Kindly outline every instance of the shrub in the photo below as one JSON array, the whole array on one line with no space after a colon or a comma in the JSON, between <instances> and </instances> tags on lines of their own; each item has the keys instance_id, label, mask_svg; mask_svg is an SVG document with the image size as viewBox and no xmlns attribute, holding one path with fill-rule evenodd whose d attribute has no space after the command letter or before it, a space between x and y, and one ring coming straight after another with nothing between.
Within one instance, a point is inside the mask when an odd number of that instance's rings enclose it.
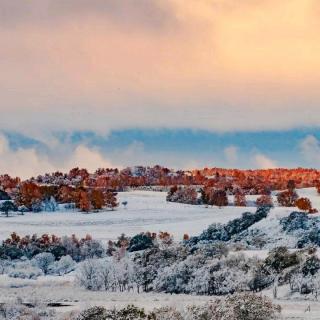
<instances>
[{"instance_id":1,"label":"shrub","mask_svg":"<svg viewBox=\"0 0 320 320\"><path fill-rule=\"evenodd\" d=\"M172 307L162 307L158 309L154 309L152 314L153 314L155 320L184 320L184 318L179 311Z\"/></svg>"},{"instance_id":2,"label":"shrub","mask_svg":"<svg viewBox=\"0 0 320 320\"><path fill-rule=\"evenodd\" d=\"M304 248L310 245L315 245L319 246L320 244L320 236L319 229L320 228L317 227L313 228L309 231L304 233L301 237L297 242L297 247L300 248Z\"/></svg>"},{"instance_id":3,"label":"shrub","mask_svg":"<svg viewBox=\"0 0 320 320\"><path fill-rule=\"evenodd\" d=\"M305 198L300 198L296 200L295 205L297 208L303 211L307 212L311 210L312 210L312 204L310 200L311 199Z\"/></svg>"},{"instance_id":4,"label":"shrub","mask_svg":"<svg viewBox=\"0 0 320 320\"><path fill-rule=\"evenodd\" d=\"M249 293L235 293L237 294L230 295L224 300L216 299L215 301L211 301L202 306L193 306L188 308L188 312L192 320L258 320L269 320L278 319L281 311L281 307L272 303L271 299L253 294Z\"/></svg>"},{"instance_id":5,"label":"shrub","mask_svg":"<svg viewBox=\"0 0 320 320\"><path fill-rule=\"evenodd\" d=\"M234 205L237 206L242 207L246 207L247 205L246 197L244 192L238 191L235 193L234 200Z\"/></svg>"},{"instance_id":6,"label":"shrub","mask_svg":"<svg viewBox=\"0 0 320 320\"><path fill-rule=\"evenodd\" d=\"M273 269L277 272L279 273L285 269L292 266L300 264L299 263L299 258L296 252L292 253L290 253L286 247L278 247L272 250L271 250L268 256L265 260L265 264Z\"/></svg>"},{"instance_id":7,"label":"shrub","mask_svg":"<svg viewBox=\"0 0 320 320\"><path fill-rule=\"evenodd\" d=\"M284 191L277 194L277 200L279 205L285 207L294 207L296 202L298 198L298 194L293 190L286 190L288 191Z\"/></svg>"},{"instance_id":8,"label":"shrub","mask_svg":"<svg viewBox=\"0 0 320 320\"><path fill-rule=\"evenodd\" d=\"M308 258L307 259L302 266L301 270L304 276L311 275L313 276L314 275L320 270L320 259L315 256L312 256Z\"/></svg>"},{"instance_id":9,"label":"shrub","mask_svg":"<svg viewBox=\"0 0 320 320\"><path fill-rule=\"evenodd\" d=\"M76 320L106 320L107 312L105 308L96 306L85 310L80 313Z\"/></svg>"},{"instance_id":10,"label":"shrub","mask_svg":"<svg viewBox=\"0 0 320 320\"><path fill-rule=\"evenodd\" d=\"M84 287L85 289L90 290L96 291L101 289L103 285L99 272L100 268L100 262L94 259L90 259L81 263L77 269L76 280L80 286Z\"/></svg>"},{"instance_id":11,"label":"shrub","mask_svg":"<svg viewBox=\"0 0 320 320\"><path fill-rule=\"evenodd\" d=\"M201 241L230 241L231 237L247 229L252 225L267 217L268 213L270 209L269 208L261 207L254 213L247 212L243 213L241 218L238 218L231 221L224 225L218 224L213 224L198 237L191 238L189 243L196 243L200 240Z\"/></svg>"},{"instance_id":12,"label":"shrub","mask_svg":"<svg viewBox=\"0 0 320 320\"><path fill-rule=\"evenodd\" d=\"M150 248L153 246L153 242L152 237L145 233L141 233L137 235L136 235L132 238L131 239L129 244L128 251L131 252L143 250Z\"/></svg>"},{"instance_id":13,"label":"shrub","mask_svg":"<svg viewBox=\"0 0 320 320\"><path fill-rule=\"evenodd\" d=\"M30 266L31 265L21 265L14 268L13 268L10 270L9 271L8 276L14 278L28 279L32 279L34 280L36 279L43 274L42 270L38 268Z\"/></svg>"},{"instance_id":14,"label":"shrub","mask_svg":"<svg viewBox=\"0 0 320 320\"><path fill-rule=\"evenodd\" d=\"M228 296L225 303L225 307L223 312L220 312L220 314L229 313L230 317L226 316L220 319L237 320L268 320L277 319L281 311L281 307L272 303L272 300L266 297L257 296L257 295L249 293L242 293Z\"/></svg>"},{"instance_id":15,"label":"shrub","mask_svg":"<svg viewBox=\"0 0 320 320\"><path fill-rule=\"evenodd\" d=\"M280 219L280 226L281 224L283 230L290 233L290 232L301 229L304 230L308 230L310 226L310 220L308 216L301 212L291 212L289 216Z\"/></svg>"},{"instance_id":16,"label":"shrub","mask_svg":"<svg viewBox=\"0 0 320 320\"><path fill-rule=\"evenodd\" d=\"M212 188L209 188L206 192L206 190L204 191L208 194L206 195L207 203L205 204L214 205L220 207L227 206L228 204L228 199L227 194L225 190L216 189Z\"/></svg>"},{"instance_id":17,"label":"shrub","mask_svg":"<svg viewBox=\"0 0 320 320\"><path fill-rule=\"evenodd\" d=\"M108 310L106 313L106 317L103 319L108 320L134 320L151 319L145 312L145 310L143 309L138 308L133 305L128 305L127 307L120 309L116 309Z\"/></svg>"},{"instance_id":18,"label":"shrub","mask_svg":"<svg viewBox=\"0 0 320 320\"><path fill-rule=\"evenodd\" d=\"M55 260L55 258L52 253L44 252L38 254L32 259L32 263L37 267L42 270L44 274L47 274L50 266Z\"/></svg>"},{"instance_id":19,"label":"shrub","mask_svg":"<svg viewBox=\"0 0 320 320\"><path fill-rule=\"evenodd\" d=\"M50 265L48 269L48 273L53 274L60 275L60 276L71 272L71 271L75 270L76 264L76 262L68 255L69 256L65 256L61 257L59 261L55 261L54 263Z\"/></svg>"}]
</instances>

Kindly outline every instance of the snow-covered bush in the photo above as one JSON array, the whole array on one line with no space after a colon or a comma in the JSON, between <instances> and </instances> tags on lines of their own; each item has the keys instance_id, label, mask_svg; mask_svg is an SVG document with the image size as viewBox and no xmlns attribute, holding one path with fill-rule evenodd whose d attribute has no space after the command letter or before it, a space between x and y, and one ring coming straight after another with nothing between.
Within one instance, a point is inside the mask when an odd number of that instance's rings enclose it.
<instances>
[{"instance_id":1,"label":"snow-covered bush","mask_svg":"<svg viewBox=\"0 0 320 320\"><path fill-rule=\"evenodd\" d=\"M60 258L60 260L53 262L48 268L48 273L51 274L59 275L60 276L71 272L75 270L76 264L76 262L68 255Z\"/></svg>"},{"instance_id":2,"label":"snow-covered bush","mask_svg":"<svg viewBox=\"0 0 320 320\"><path fill-rule=\"evenodd\" d=\"M188 257L189 253L188 248L183 245L179 244L174 244L170 246L166 246L161 249L158 247L153 247L142 252L137 252L133 258L134 266L134 279L138 292L142 287L143 291L148 291L153 288L152 281L156 278L159 271L166 267L171 266L179 261L182 261Z\"/></svg>"},{"instance_id":3,"label":"snow-covered bush","mask_svg":"<svg viewBox=\"0 0 320 320\"><path fill-rule=\"evenodd\" d=\"M43 274L42 270L29 264L21 264L17 266L8 270L8 276L13 278L30 279L36 280L34 279L36 279Z\"/></svg>"},{"instance_id":4,"label":"snow-covered bush","mask_svg":"<svg viewBox=\"0 0 320 320\"><path fill-rule=\"evenodd\" d=\"M80 256L82 260L86 259L101 258L105 256L105 249L102 245L101 242L94 240L89 240L91 241L87 241L81 246L80 255Z\"/></svg>"},{"instance_id":5,"label":"snow-covered bush","mask_svg":"<svg viewBox=\"0 0 320 320\"><path fill-rule=\"evenodd\" d=\"M320 226L320 222L319 224L313 227L308 231L304 231L301 235L301 236L297 242L297 247L300 248L304 248L309 246L312 245L320 246L320 234L319 230Z\"/></svg>"},{"instance_id":6,"label":"snow-covered bush","mask_svg":"<svg viewBox=\"0 0 320 320\"><path fill-rule=\"evenodd\" d=\"M170 266L160 269L153 283L155 290L168 293L185 293L209 295L224 295L238 291L243 291L248 289L248 284L252 277L248 270L250 262L243 257L219 258L208 259L207 257L198 254L189 256L184 261L178 262Z\"/></svg>"},{"instance_id":7,"label":"snow-covered bush","mask_svg":"<svg viewBox=\"0 0 320 320\"><path fill-rule=\"evenodd\" d=\"M21 258L20 260L8 261L7 262L4 269L4 273L13 278L30 279L36 279L40 276L43 275L43 271L39 268L33 265L30 260Z\"/></svg>"},{"instance_id":8,"label":"snow-covered bush","mask_svg":"<svg viewBox=\"0 0 320 320\"><path fill-rule=\"evenodd\" d=\"M119 309L115 308L108 310L102 307L93 307L80 313L76 320L274 320L279 318L281 311L280 306L273 304L269 298L248 293L238 294L239 293L225 297L227 299L217 299L200 306L189 306L178 311L176 308L167 306L156 308L148 314L145 310L132 305Z\"/></svg>"},{"instance_id":9,"label":"snow-covered bush","mask_svg":"<svg viewBox=\"0 0 320 320\"><path fill-rule=\"evenodd\" d=\"M189 242L190 245L193 245L200 241L228 241L234 236L248 229L252 225L267 217L268 213L269 213L270 209L269 207L262 207L257 209L256 213L244 212L241 218L237 218L223 225L219 224L214 224L210 225L208 229L202 232L201 236L191 238Z\"/></svg>"},{"instance_id":10,"label":"snow-covered bush","mask_svg":"<svg viewBox=\"0 0 320 320\"><path fill-rule=\"evenodd\" d=\"M248 290L248 284L252 277L250 273L245 270L247 268L241 263L244 262L248 268L249 264L246 260L242 261L237 265L230 264L230 258L226 259L215 259L209 262L201 268L197 269L192 275L187 287L187 292L192 293L208 295L224 295L236 292L237 291L243 291Z\"/></svg>"},{"instance_id":11,"label":"snow-covered bush","mask_svg":"<svg viewBox=\"0 0 320 320\"><path fill-rule=\"evenodd\" d=\"M126 307L121 309L117 309L107 310L105 320L136 320L151 319L145 311L144 309L138 308L133 305L129 305Z\"/></svg>"},{"instance_id":12,"label":"snow-covered bush","mask_svg":"<svg viewBox=\"0 0 320 320\"><path fill-rule=\"evenodd\" d=\"M33 257L32 262L32 264L42 270L44 274L47 274L49 269L50 265L54 263L55 259L54 255L51 253L46 252L42 252Z\"/></svg>"},{"instance_id":13,"label":"snow-covered bush","mask_svg":"<svg viewBox=\"0 0 320 320\"><path fill-rule=\"evenodd\" d=\"M107 315L107 311L105 308L96 306L94 307L92 307L81 312L76 318L76 320L106 320Z\"/></svg>"},{"instance_id":14,"label":"snow-covered bush","mask_svg":"<svg viewBox=\"0 0 320 320\"><path fill-rule=\"evenodd\" d=\"M41 206L42 204L42 210L48 212L53 212L59 209L56 199L52 196L50 198L43 200Z\"/></svg>"},{"instance_id":15,"label":"snow-covered bush","mask_svg":"<svg viewBox=\"0 0 320 320\"><path fill-rule=\"evenodd\" d=\"M145 233L141 233L137 235L136 235L130 239L129 248L128 246L128 251L131 252L143 250L150 248L154 245L152 237Z\"/></svg>"},{"instance_id":16,"label":"snow-covered bush","mask_svg":"<svg viewBox=\"0 0 320 320\"><path fill-rule=\"evenodd\" d=\"M79 285L84 288L90 290L96 291L101 289L103 285L100 274L99 270L100 270L101 263L96 259L89 259L79 264L77 271L76 279Z\"/></svg>"},{"instance_id":17,"label":"snow-covered bush","mask_svg":"<svg viewBox=\"0 0 320 320\"><path fill-rule=\"evenodd\" d=\"M4 274L8 272L6 271L11 268L12 264L11 261L4 259L0 259L0 274Z\"/></svg>"},{"instance_id":18,"label":"snow-covered bush","mask_svg":"<svg viewBox=\"0 0 320 320\"><path fill-rule=\"evenodd\" d=\"M281 311L281 307L273 304L272 300L266 297L260 296L254 294L248 293L241 293L228 296L225 301L221 310L219 310L217 319L240 320L268 320L277 319L279 316Z\"/></svg>"},{"instance_id":19,"label":"snow-covered bush","mask_svg":"<svg viewBox=\"0 0 320 320\"><path fill-rule=\"evenodd\" d=\"M310 218L305 213L301 212L291 212L289 216L281 218L280 221L280 225L282 226L283 230L290 233L290 232L301 229L304 230L308 230L310 227Z\"/></svg>"},{"instance_id":20,"label":"snow-covered bush","mask_svg":"<svg viewBox=\"0 0 320 320\"><path fill-rule=\"evenodd\" d=\"M118 290L121 291L130 290L134 277L134 269L132 261L130 259L124 258L119 261L118 260L107 258L109 259L90 259L86 260L80 264L77 270L76 278L79 285L89 290L97 291L98 290L110 290L114 291Z\"/></svg>"},{"instance_id":21,"label":"snow-covered bush","mask_svg":"<svg viewBox=\"0 0 320 320\"><path fill-rule=\"evenodd\" d=\"M279 273L285 269L299 264L300 260L298 255L296 252L290 253L288 249L285 247L278 247L270 251L268 256L265 260L265 264L271 268L272 269Z\"/></svg>"},{"instance_id":22,"label":"snow-covered bush","mask_svg":"<svg viewBox=\"0 0 320 320\"><path fill-rule=\"evenodd\" d=\"M160 307L162 308L154 309L152 314L155 320L184 320L184 318L181 313L174 308L172 307Z\"/></svg>"},{"instance_id":23,"label":"snow-covered bush","mask_svg":"<svg viewBox=\"0 0 320 320\"><path fill-rule=\"evenodd\" d=\"M272 304L271 299L253 294L249 293L239 293L227 296L225 300L218 299L214 301L211 301L202 306L193 306L188 308L189 316L192 320L226 320L224 319L233 320L273 320L279 318L281 310L280 306Z\"/></svg>"},{"instance_id":24,"label":"snow-covered bush","mask_svg":"<svg viewBox=\"0 0 320 320\"><path fill-rule=\"evenodd\" d=\"M305 262L302 264L301 269L302 273L306 276L309 275L313 276L320 271L320 259L316 256L313 255L313 256L307 258Z\"/></svg>"}]
</instances>

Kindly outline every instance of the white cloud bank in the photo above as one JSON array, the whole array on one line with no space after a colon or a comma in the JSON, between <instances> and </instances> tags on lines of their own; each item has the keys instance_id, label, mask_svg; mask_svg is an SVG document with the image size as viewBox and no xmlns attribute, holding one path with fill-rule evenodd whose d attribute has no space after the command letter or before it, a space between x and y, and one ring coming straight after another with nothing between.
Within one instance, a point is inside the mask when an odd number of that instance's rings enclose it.
<instances>
[{"instance_id":1,"label":"white cloud bank","mask_svg":"<svg viewBox=\"0 0 320 320\"><path fill-rule=\"evenodd\" d=\"M191 153L183 154L173 151L152 151L146 150L143 143L137 141L126 147L116 149L109 153L99 148L92 148L84 144L76 145L69 143L61 143L53 139L46 144L47 151L40 151L35 148L29 147L15 149L11 148L6 137L0 134L0 174L8 173L13 176L19 176L23 178L27 178L48 172L60 171L66 172L75 167L87 168L91 172L102 167L115 167L122 168L128 166L141 165L152 166L157 164L176 169L194 169L217 166L228 167L251 168L274 168L278 166L277 162L269 158L263 154L255 151L244 153L238 146L229 146L212 156L210 154L204 155ZM320 151L319 142L313 137L307 137L302 146L305 155L308 156L310 161L320 160Z\"/></svg>"},{"instance_id":2,"label":"white cloud bank","mask_svg":"<svg viewBox=\"0 0 320 320\"><path fill-rule=\"evenodd\" d=\"M271 159L263 154L256 154L254 157L254 167L261 169L270 169L278 167L277 163L276 161Z\"/></svg>"},{"instance_id":3,"label":"white cloud bank","mask_svg":"<svg viewBox=\"0 0 320 320\"><path fill-rule=\"evenodd\" d=\"M53 172L57 170L65 172L74 167L79 167L86 168L90 171L93 171L100 167L112 167L112 164L102 156L100 152L82 145L77 146L71 154L58 161L51 158L45 154L40 154L33 148L22 148L15 150L11 149L7 140L3 135L0 135L0 174L7 173L13 176L18 176L23 178L27 178L48 172Z\"/></svg>"},{"instance_id":4,"label":"white cloud bank","mask_svg":"<svg viewBox=\"0 0 320 320\"><path fill-rule=\"evenodd\" d=\"M300 150L303 156L308 163L309 164L314 167L319 167L320 165L320 142L316 137L312 135L308 135L305 139L302 140L300 146Z\"/></svg>"}]
</instances>

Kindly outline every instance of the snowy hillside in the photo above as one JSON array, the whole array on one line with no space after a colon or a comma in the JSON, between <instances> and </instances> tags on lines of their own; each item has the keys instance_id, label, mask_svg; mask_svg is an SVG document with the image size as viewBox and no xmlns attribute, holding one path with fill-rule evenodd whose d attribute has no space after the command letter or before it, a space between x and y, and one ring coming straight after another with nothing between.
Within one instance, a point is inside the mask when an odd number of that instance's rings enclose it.
<instances>
[{"instance_id":1,"label":"snowy hillside","mask_svg":"<svg viewBox=\"0 0 320 320\"><path fill-rule=\"evenodd\" d=\"M46 233L53 234L60 236L75 234L79 236L92 235L95 239L104 241L116 239L122 232L129 236L148 231L153 232L166 231L172 234L176 240L181 240L184 234L192 236L199 234L212 223L225 223L238 217L245 211L254 212L256 207L238 207L230 206L221 208L189 205L167 202L165 192L140 191L118 193L119 203L127 200L128 204L126 208L121 205L114 211L108 211L86 214L75 211L69 211L62 210L54 212L27 213L23 216L16 216L8 218L1 216L0 231L0 240L7 237L14 231L22 235L35 233L39 235ZM261 223L273 226L274 220L287 215L295 209L293 208L274 207L271 211L267 221ZM320 197L314 188L298 190L299 195L309 197L315 207L320 209ZM249 204L254 202L257 196L248 196ZM233 203L233 197L229 196L229 201ZM276 231L271 227L270 232Z\"/></svg>"},{"instance_id":2,"label":"snowy hillside","mask_svg":"<svg viewBox=\"0 0 320 320\"><path fill-rule=\"evenodd\" d=\"M128 201L127 207L120 206L115 211L106 211L95 213L86 214L76 211L64 211L33 213L27 213L23 216L16 216L8 218L1 217L0 230L0 236L3 240L14 231L21 235L37 233L35 234L52 233L61 236L75 234L79 236L85 236L87 233L93 235L95 239L106 241L110 239L114 240L122 233L132 236L143 231L149 231L153 232L164 231L172 233L176 240L181 240L184 234L194 235L198 234L209 225L214 222L224 223L240 216L243 211L255 211L255 208L237 208L232 206L223 208L206 208L203 206L195 206L176 203L166 203L166 193L161 192L141 191L118 193L119 202Z\"/></svg>"}]
</instances>

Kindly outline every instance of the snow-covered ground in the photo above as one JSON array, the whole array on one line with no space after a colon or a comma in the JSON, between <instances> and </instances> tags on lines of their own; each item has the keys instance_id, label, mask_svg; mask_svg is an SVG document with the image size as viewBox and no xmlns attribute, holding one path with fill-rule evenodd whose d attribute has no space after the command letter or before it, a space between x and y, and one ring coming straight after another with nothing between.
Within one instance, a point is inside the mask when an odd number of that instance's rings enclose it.
<instances>
[{"instance_id":1,"label":"snow-covered ground","mask_svg":"<svg viewBox=\"0 0 320 320\"><path fill-rule=\"evenodd\" d=\"M142 191L122 192L118 194L119 202L128 201L127 209L121 205L114 211L108 211L86 214L75 211L59 211L51 213L46 212L38 213L27 213L23 216L15 216L7 218L3 216L0 217L0 240L9 236L11 232L16 232L21 235L30 234L36 234L40 235L45 233L54 234L61 236L75 234L79 236L91 235L96 239L104 241L116 239L120 234L124 233L129 236L132 236L143 231L149 231L153 232L164 231L171 232L176 240L182 239L183 234L187 233L191 236L199 234L213 222L225 223L240 216L245 211L255 212L256 207L236 207L230 206L222 208L213 207L197 206L166 202L166 193L162 192ZM314 188L297 190L300 196L306 196L310 198L314 207L320 209L320 197ZM271 212L270 219L285 216L294 210L291 208L282 208L276 207ZM248 196L246 200L252 205L257 196ZM233 197L229 197L229 201L233 203Z\"/></svg>"},{"instance_id":2,"label":"snow-covered ground","mask_svg":"<svg viewBox=\"0 0 320 320\"><path fill-rule=\"evenodd\" d=\"M143 231L149 231L153 232L164 231L171 232L176 240L181 240L184 234L197 235L212 223L217 222L224 223L240 216L243 211L254 211L256 208L240 208L234 207L216 208L201 206L186 205L177 203L170 203L166 202L166 193L161 192L141 191L119 193L118 198L120 203L124 201L128 202L127 209L120 205L115 211L108 211L86 214L75 211L59 211L51 213L46 212L38 213L27 213L23 216L3 217L0 218L0 239L6 238L14 231L22 235L35 233L39 235L46 233L55 234L61 236L75 234L78 236L92 235L95 239L105 241L115 239L123 233L127 235L132 236Z\"/></svg>"}]
</instances>

